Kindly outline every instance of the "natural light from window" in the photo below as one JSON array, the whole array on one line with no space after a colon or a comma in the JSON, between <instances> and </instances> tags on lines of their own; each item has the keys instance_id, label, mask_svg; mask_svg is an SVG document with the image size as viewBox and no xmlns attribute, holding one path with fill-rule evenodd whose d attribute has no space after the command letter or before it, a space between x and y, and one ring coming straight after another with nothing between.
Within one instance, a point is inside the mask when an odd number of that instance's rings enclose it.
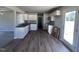
<instances>
[{"instance_id":1,"label":"natural light from window","mask_svg":"<svg viewBox=\"0 0 79 59\"><path fill-rule=\"evenodd\" d=\"M72 45L73 43L74 35L74 31L75 19L76 11L73 11L65 13L65 19L64 32L64 39L69 43Z\"/></svg>"}]
</instances>

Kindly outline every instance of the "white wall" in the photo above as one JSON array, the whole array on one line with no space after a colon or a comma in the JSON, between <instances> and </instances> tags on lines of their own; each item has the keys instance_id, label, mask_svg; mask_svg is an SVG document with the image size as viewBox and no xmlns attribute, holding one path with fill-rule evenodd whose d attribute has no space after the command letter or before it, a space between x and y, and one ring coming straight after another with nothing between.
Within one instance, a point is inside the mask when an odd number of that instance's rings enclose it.
<instances>
[{"instance_id":1,"label":"white wall","mask_svg":"<svg viewBox=\"0 0 79 59\"><path fill-rule=\"evenodd\" d=\"M5 46L10 42L13 40L14 36L14 32L13 31L9 31L3 32L0 31L0 48L1 48Z\"/></svg>"},{"instance_id":2,"label":"white wall","mask_svg":"<svg viewBox=\"0 0 79 59\"><path fill-rule=\"evenodd\" d=\"M60 40L64 42L68 47L70 47L71 50L75 51L77 49L77 45L79 42L76 42L79 40L78 36L78 32L75 31L79 29L78 28L77 26L79 25L78 21L79 23L79 14L78 13L79 7L74 6L70 6L66 7L67 6L60 8L61 12L61 16L57 17L55 17L55 25L59 27L60 29ZM74 41L73 48L68 42L64 41L63 37L64 35L64 26L65 14L66 12L70 12L68 11L77 11L76 19L74 20L76 20L75 23L74 38Z\"/></svg>"},{"instance_id":3,"label":"white wall","mask_svg":"<svg viewBox=\"0 0 79 59\"><path fill-rule=\"evenodd\" d=\"M10 11L6 11L3 15L0 15L0 31L13 31L14 29L14 12Z\"/></svg>"},{"instance_id":4,"label":"white wall","mask_svg":"<svg viewBox=\"0 0 79 59\"><path fill-rule=\"evenodd\" d=\"M48 14L46 13L44 13L43 20L43 29L47 29L48 18Z\"/></svg>"},{"instance_id":5,"label":"white wall","mask_svg":"<svg viewBox=\"0 0 79 59\"><path fill-rule=\"evenodd\" d=\"M14 34L14 23L15 25L14 21L15 23L14 19L14 15L15 15L13 11L6 11L6 13L5 11L3 15L0 15L0 47L2 47L9 43L9 42L13 40Z\"/></svg>"},{"instance_id":6,"label":"white wall","mask_svg":"<svg viewBox=\"0 0 79 59\"><path fill-rule=\"evenodd\" d=\"M11 10L13 11L8 11L4 12L4 15L0 15L0 48L4 46L14 39L14 31L16 24L16 12L24 13L24 11L22 11L19 9L15 7L7 6L5 6Z\"/></svg>"}]
</instances>

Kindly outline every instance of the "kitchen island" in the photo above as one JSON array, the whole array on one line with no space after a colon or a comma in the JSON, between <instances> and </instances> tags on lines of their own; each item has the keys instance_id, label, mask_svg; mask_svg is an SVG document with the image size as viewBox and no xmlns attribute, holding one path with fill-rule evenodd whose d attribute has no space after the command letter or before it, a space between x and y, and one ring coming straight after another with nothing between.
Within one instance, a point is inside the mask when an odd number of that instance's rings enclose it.
<instances>
[{"instance_id":1,"label":"kitchen island","mask_svg":"<svg viewBox=\"0 0 79 59\"><path fill-rule=\"evenodd\" d=\"M14 33L14 39L22 39L27 35L29 31L36 31L37 29L37 24L35 23L25 23L27 24L24 23L22 24L18 24L20 25L16 26Z\"/></svg>"}]
</instances>

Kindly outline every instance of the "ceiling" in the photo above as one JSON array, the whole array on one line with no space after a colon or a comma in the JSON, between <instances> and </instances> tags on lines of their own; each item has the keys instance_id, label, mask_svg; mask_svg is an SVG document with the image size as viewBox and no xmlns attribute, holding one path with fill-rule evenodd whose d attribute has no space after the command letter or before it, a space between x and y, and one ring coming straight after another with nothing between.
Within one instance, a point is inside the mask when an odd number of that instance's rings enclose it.
<instances>
[{"instance_id":1,"label":"ceiling","mask_svg":"<svg viewBox=\"0 0 79 59\"><path fill-rule=\"evenodd\" d=\"M10 9L5 7L6 6L0 6L0 11L12 11Z\"/></svg>"},{"instance_id":2,"label":"ceiling","mask_svg":"<svg viewBox=\"0 0 79 59\"><path fill-rule=\"evenodd\" d=\"M19 8L23 10L23 11L30 12L36 12L41 13L46 12L54 8L59 7L57 6L16 6Z\"/></svg>"}]
</instances>

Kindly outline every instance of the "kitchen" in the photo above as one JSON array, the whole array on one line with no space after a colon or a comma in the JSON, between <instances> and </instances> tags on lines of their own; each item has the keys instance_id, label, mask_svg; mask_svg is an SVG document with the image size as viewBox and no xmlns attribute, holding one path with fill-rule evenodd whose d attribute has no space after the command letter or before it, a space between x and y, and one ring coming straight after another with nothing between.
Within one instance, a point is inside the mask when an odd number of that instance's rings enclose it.
<instances>
[{"instance_id":1,"label":"kitchen","mask_svg":"<svg viewBox=\"0 0 79 59\"><path fill-rule=\"evenodd\" d=\"M14 39L15 39L19 38L22 39L27 35L29 31L33 31L37 30L37 14L35 13L23 14L18 14L17 12L16 17L16 26L14 34Z\"/></svg>"},{"instance_id":2,"label":"kitchen","mask_svg":"<svg viewBox=\"0 0 79 59\"><path fill-rule=\"evenodd\" d=\"M55 22L55 18L53 17L57 17L60 16L60 10L57 9L55 12L50 14L44 13L42 18L43 20L41 22L43 23L39 24L40 21L39 20L38 22L38 17L42 14L41 12L39 16L38 14L40 13L23 13L25 14L21 13L23 14L16 12L16 26L14 34L15 33L14 35L14 39L19 38L23 38L27 35L29 31L34 31L39 29L39 25L40 25L44 28L41 29L44 30L48 31L49 34L53 33L52 32L53 27ZM50 18L50 19L49 20L49 18ZM41 20L41 19L40 18L40 20Z\"/></svg>"}]
</instances>

